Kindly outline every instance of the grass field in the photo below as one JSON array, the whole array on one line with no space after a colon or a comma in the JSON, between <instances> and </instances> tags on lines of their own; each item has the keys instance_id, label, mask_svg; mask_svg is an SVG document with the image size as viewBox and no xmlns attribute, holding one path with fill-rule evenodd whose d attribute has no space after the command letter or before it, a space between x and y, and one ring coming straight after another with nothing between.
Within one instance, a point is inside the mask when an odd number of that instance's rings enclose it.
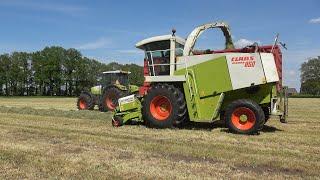
<instances>
[{"instance_id":1,"label":"grass field","mask_svg":"<svg viewBox=\"0 0 320 180\"><path fill-rule=\"evenodd\" d=\"M76 106L76 99L74 98L62 98L42 97L36 97L32 98L28 97L7 97L3 98L0 98L0 106L24 108L22 107L31 107L35 109L49 109L68 110L75 110Z\"/></svg>"},{"instance_id":2,"label":"grass field","mask_svg":"<svg viewBox=\"0 0 320 180\"><path fill-rule=\"evenodd\" d=\"M118 128L112 128L110 120L111 114L107 113L75 111L75 99L51 98L0 98L0 178L18 179L51 178L122 179L169 179L240 178L262 178L266 179L301 178L315 179L320 177L320 99L289 99L290 115L287 124L280 124L277 119L271 119L266 125L260 135L249 136L229 134L226 129L217 125L199 124L183 129L171 129L161 130L151 129L136 125L129 125Z\"/></svg>"}]
</instances>

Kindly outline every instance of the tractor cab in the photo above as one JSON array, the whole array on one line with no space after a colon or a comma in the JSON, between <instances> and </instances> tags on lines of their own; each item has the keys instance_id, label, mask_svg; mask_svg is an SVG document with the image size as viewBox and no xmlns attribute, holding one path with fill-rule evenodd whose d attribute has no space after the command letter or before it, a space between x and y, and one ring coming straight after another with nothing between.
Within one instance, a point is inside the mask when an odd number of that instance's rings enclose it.
<instances>
[{"instance_id":1,"label":"tractor cab","mask_svg":"<svg viewBox=\"0 0 320 180\"><path fill-rule=\"evenodd\" d=\"M119 85L127 87L129 84L129 76L128 76L131 72L119 70L115 70L117 71L109 71L103 72L99 78L99 83L100 81L101 86L105 87L111 85Z\"/></svg>"},{"instance_id":2,"label":"tractor cab","mask_svg":"<svg viewBox=\"0 0 320 180\"><path fill-rule=\"evenodd\" d=\"M182 56L185 43L184 39L173 34L171 35L167 35L152 37L141 41L136 44L136 47L140 49L145 51L145 76L165 76L172 75L175 67L175 56Z\"/></svg>"}]
</instances>

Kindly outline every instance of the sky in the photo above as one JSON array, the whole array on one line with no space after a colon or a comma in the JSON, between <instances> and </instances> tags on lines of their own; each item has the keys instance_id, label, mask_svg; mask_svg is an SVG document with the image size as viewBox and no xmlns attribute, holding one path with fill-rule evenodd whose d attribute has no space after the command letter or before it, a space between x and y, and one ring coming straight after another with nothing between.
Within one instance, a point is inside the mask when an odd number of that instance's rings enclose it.
<instances>
[{"instance_id":1,"label":"sky","mask_svg":"<svg viewBox=\"0 0 320 180\"><path fill-rule=\"evenodd\" d=\"M0 0L0 17L1 21L0 32L0 53L10 53L14 51L24 51L31 52L40 50L47 46L61 46L65 48L76 48L85 56L107 63L114 61L121 63L134 63L142 65L144 55L142 51L135 48L135 44L139 41L146 38L159 35L170 34L173 27L177 30L177 35L186 38L191 31L197 26L205 23L217 21L226 21L230 26L235 44L240 47L257 41L261 45L269 45L273 44L275 33L280 33L280 41L286 43L288 50L283 49L284 84L294 88L300 89L300 75L299 71L300 65L309 58L320 56L320 0L306 0L302 1L286 0L281 1L277 0L260 1L238 0L217 1L213 0L159 0L155 1L151 0L65 0ZM213 49L221 49L224 42L222 34L217 31L208 31L202 35L196 45L198 48Z\"/></svg>"}]
</instances>

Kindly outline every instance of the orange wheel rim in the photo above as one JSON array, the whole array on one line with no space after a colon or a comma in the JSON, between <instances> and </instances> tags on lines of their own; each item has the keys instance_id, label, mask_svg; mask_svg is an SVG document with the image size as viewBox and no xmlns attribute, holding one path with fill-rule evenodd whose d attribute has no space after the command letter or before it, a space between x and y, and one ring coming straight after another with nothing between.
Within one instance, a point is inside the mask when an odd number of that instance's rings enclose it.
<instances>
[{"instance_id":1,"label":"orange wheel rim","mask_svg":"<svg viewBox=\"0 0 320 180\"><path fill-rule=\"evenodd\" d=\"M86 104L85 100L80 100L79 103L80 110L81 108L82 110L87 108L87 102Z\"/></svg>"},{"instance_id":2,"label":"orange wheel rim","mask_svg":"<svg viewBox=\"0 0 320 180\"><path fill-rule=\"evenodd\" d=\"M255 114L251 109L244 107L240 107L236 109L235 109L232 114L231 116L232 124L237 128L241 130L248 130L254 126L256 122L256 119Z\"/></svg>"},{"instance_id":3,"label":"orange wheel rim","mask_svg":"<svg viewBox=\"0 0 320 180\"><path fill-rule=\"evenodd\" d=\"M156 119L160 121L163 121L167 119L170 115L172 111L172 106L170 101L167 97L163 96L157 96L153 98L150 104L150 111L152 116Z\"/></svg>"},{"instance_id":4,"label":"orange wheel rim","mask_svg":"<svg viewBox=\"0 0 320 180\"><path fill-rule=\"evenodd\" d=\"M108 95L105 101L106 105L108 108L108 109L113 110L116 108L116 104L114 102L116 98L115 99L115 95L111 95L113 94L109 95Z\"/></svg>"}]
</instances>

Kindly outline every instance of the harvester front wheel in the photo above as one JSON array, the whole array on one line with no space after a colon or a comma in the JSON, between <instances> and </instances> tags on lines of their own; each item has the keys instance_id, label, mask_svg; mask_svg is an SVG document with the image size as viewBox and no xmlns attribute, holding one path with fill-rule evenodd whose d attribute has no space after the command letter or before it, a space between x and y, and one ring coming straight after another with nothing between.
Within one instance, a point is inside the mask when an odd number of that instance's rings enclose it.
<instances>
[{"instance_id":1,"label":"harvester front wheel","mask_svg":"<svg viewBox=\"0 0 320 180\"><path fill-rule=\"evenodd\" d=\"M258 131L262 129L265 121L265 117L263 109L255 102L251 100L247 99L241 99L233 102L227 107L225 116L228 127L232 132L242 134L253 134L258 133Z\"/></svg>"},{"instance_id":2,"label":"harvester front wheel","mask_svg":"<svg viewBox=\"0 0 320 180\"><path fill-rule=\"evenodd\" d=\"M119 127L123 125L123 119L121 117L117 116L115 116L112 120L112 126L115 127Z\"/></svg>"},{"instance_id":3,"label":"harvester front wheel","mask_svg":"<svg viewBox=\"0 0 320 180\"><path fill-rule=\"evenodd\" d=\"M169 128L182 123L187 120L187 112L185 99L183 94L180 89L168 84L157 84L150 89L144 99L143 104L143 116L146 122L146 126L157 128Z\"/></svg>"},{"instance_id":4,"label":"harvester front wheel","mask_svg":"<svg viewBox=\"0 0 320 180\"><path fill-rule=\"evenodd\" d=\"M115 87L109 87L105 92L102 98L102 101L100 105L100 110L104 112L111 111L113 111L118 105L118 99L122 97L123 96L123 92L119 89Z\"/></svg>"},{"instance_id":5,"label":"harvester front wheel","mask_svg":"<svg viewBox=\"0 0 320 180\"><path fill-rule=\"evenodd\" d=\"M94 103L92 98L89 94L85 93L81 93L79 97L78 96L77 104L77 108L80 110L93 110L94 108Z\"/></svg>"}]
</instances>

